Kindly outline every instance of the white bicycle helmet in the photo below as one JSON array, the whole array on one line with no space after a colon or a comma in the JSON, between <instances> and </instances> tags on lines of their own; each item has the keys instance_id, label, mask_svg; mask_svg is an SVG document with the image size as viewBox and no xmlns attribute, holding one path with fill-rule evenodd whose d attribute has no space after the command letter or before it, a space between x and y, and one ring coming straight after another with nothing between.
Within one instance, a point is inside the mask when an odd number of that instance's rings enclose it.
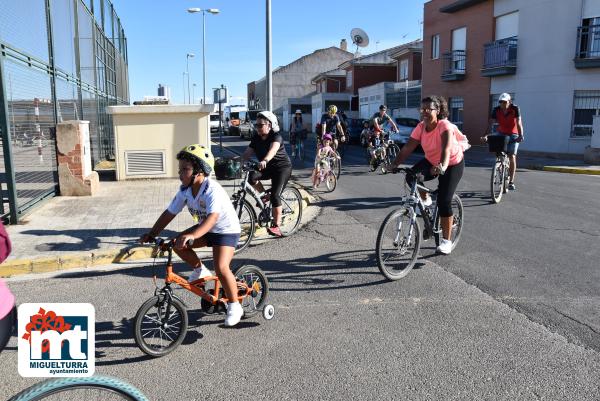
<instances>
[{"instance_id":1,"label":"white bicycle helmet","mask_svg":"<svg viewBox=\"0 0 600 401\"><path fill-rule=\"evenodd\" d=\"M276 133L280 131L280 129L277 117L276 118L275 114L270 111L263 111L259 113L258 112L257 118L263 118L267 120L271 123L272 130Z\"/></svg>"}]
</instances>

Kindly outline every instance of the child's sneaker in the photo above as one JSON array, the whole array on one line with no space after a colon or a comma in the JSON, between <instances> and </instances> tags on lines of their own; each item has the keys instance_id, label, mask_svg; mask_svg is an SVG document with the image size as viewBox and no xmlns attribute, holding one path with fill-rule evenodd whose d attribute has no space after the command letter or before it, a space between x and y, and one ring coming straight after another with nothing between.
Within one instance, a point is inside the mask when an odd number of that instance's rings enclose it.
<instances>
[{"instance_id":1,"label":"child's sneaker","mask_svg":"<svg viewBox=\"0 0 600 401\"><path fill-rule=\"evenodd\" d=\"M225 321L225 326L230 327L234 326L239 323L244 312L242 306L239 302L233 303L227 303L227 313Z\"/></svg>"},{"instance_id":2,"label":"child's sneaker","mask_svg":"<svg viewBox=\"0 0 600 401\"><path fill-rule=\"evenodd\" d=\"M194 269L188 279L188 282L192 282L204 277L211 276L212 274L209 269L207 269L203 264L199 267Z\"/></svg>"}]
</instances>

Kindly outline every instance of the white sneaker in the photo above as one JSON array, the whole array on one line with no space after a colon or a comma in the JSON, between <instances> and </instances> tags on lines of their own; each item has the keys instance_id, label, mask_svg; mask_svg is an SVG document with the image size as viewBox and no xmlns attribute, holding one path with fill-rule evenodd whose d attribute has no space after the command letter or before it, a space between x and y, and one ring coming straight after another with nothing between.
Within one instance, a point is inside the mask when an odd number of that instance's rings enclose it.
<instances>
[{"instance_id":1,"label":"white sneaker","mask_svg":"<svg viewBox=\"0 0 600 401\"><path fill-rule=\"evenodd\" d=\"M211 276L212 274L209 269L207 269L203 264L199 267L194 269L190 276L188 278L188 282L192 282L204 277Z\"/></svg>"},{"instance_id":2,"label":"white sneaker","mask_svg":"<svg viewBox=\"0 0 600 401\"><path fill-rule=\"evenodd\" d=\"M227 303L227 315L225 321L225 326L230 327L234 326L239 323L244 312L242 306L239 302L233 303Z\"/></svg>"},{"instance_id":3,"label":"white sneaker","mask_svg":"<svg viewBox=\"0 0 600 401\"><path fill-rule=\"evenodd\" d=\"M429 196L427 196L425 200L422 200L424 206L427 207L431 206L432 204L432 198Z\"/></svg>"},{"instance_id":4,"label":"white sneaker","mask_svg":"<svg viewBox=\"0 0 600 401\"><path fill-rule=\"evenodd\" d=\"M436 249L437 253L441 253L446 255L451 253L452 249L452 241L450 240L442 239L440 244Z\"/></svg>"}]
</instances>

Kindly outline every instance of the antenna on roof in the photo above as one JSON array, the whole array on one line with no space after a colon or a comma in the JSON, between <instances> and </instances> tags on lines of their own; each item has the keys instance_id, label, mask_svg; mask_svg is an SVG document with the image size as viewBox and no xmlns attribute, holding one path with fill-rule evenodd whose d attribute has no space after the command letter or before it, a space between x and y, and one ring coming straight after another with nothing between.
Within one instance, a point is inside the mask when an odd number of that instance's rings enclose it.
<instances>
[{"instance_id":1,"label":"antenna on roof","mask_svg":"<svg viewBox=\"0 0 600 401\"><path fill-rule=\"evenodd\" d=\"M353 28L351 31L350 35L353 43L357 46L356 48L355 57L358 57L359 53L358 51L358 47L366 47L369 43L369 38L366 32L363 30L359 28Z\"/></svg>"}]
</instances>

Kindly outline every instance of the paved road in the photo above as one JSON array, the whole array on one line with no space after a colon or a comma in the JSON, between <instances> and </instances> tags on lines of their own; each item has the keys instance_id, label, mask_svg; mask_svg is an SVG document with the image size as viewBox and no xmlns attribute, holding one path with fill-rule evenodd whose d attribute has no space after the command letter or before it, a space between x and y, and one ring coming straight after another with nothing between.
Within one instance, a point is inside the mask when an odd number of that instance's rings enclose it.
<instances>
[{"instance_id":1,"label":"paved road","mask_svg":"<svg viewBox=\"0 0 600 401\"><path fill-rule=\"evenodd\" d=\"M200 314L197 300L182 294L190 308L191 329L182 346L163 359L148 359L136 348L131 335L131 317L153 290L148 269L134 266L127 269L62 274L40 284L39 280L15 281L10 283L20 301L66 301L93 302L97 313L97 372L121 377L141 388L152 400L189 399L233 399L242 393L256 399L332 400L361 399L400 399L423 400L452 399L539 399L600 400L600 382L598 273L594 262L598 260L597 194L600 180L539 172L522 172L519 177L520 188L499 205L490 206L485 194L488 170L482 167L469 167L460 188L465 201L467 224L459 248L449 257L434 257L432 244L426 242L421 265L400 282L385 282L376 269L373 251L378 225L402 192L396 176L367 173L358 148L345 157L347 167L334 194L321 194L323 208L315 220L293 237L249 248L235 262L239 264L249 262L261 266L268 274L277 315L271 323L254 317L233 330L222 328L222 317ZM14 338L0 357L0 395L12 394L33 382L17 376ZM301 179L308 171L297 170Z\"/></svg>"}]
</instances>

